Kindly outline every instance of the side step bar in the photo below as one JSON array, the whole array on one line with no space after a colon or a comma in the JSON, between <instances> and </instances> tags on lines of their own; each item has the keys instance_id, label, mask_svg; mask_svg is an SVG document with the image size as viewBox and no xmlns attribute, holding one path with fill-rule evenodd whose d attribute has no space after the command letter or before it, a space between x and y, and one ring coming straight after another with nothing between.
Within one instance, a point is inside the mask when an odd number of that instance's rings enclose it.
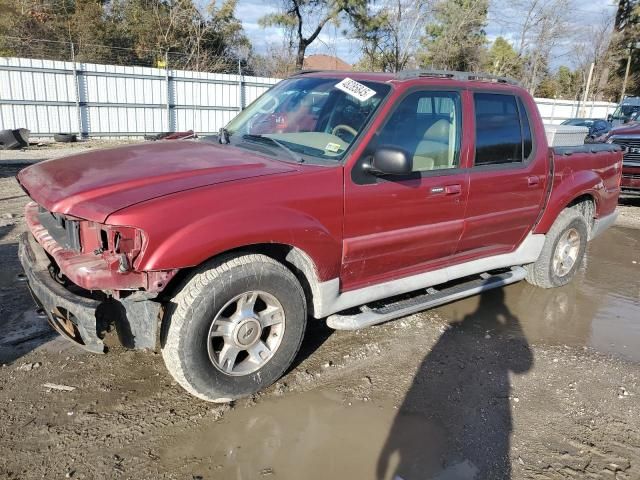
<instances>
[{"instance_id":1,"label":"side step bar","mask_svg":"<svg viewBox=\"0 0 640 480\"><path fill-rule=\"evenodd\" d=\"M483 292L492 289L515 283L525 278L527 271L522 267L513 267L510 271L494 275L482 274L479 278L438 291L431 288L427 289L426 293L377 308L370 308L365 305L360 307L361 313L348 315L334 314L328 317L326 321L329 327L338 330L356 330L385 322L409 315Z\"/></svg>"}]
</instances>

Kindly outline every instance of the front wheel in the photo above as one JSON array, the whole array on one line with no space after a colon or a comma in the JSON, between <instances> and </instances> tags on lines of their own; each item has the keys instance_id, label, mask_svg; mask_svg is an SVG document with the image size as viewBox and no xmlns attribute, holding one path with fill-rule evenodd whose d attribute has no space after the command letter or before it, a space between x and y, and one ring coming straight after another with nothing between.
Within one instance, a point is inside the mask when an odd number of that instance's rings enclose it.
<instances>
[{"instance_id":1,"label":"front wheel","mask_svg":"<svg viewBox=\"0 0 640 480\"><path fill-rule=\"evenodd\" d=\"M290 367L300 347L306 324L306 303L302 287L294 275L280 263L264 255L249 254L210 262L188 280L171 302L164 319L164 338L162 352L167 368L179 384L192 394L207 401L226 402L254 393L272 384Z\"/></svg>"},{"instance_id":2,"label":"front wheel","mask_svg":"<svg viewBox=\"0 0 640 480\"><path fill-rule=\"evenodd\" d=\"M547 234L541 254L536 262L527 266L527 275L526 280L530 283L539 287L546 288L558 287L569 283L575 275L581 263L585 253L588 235L588 227L584 216L578 211L574 209L565 209L560 214Z\"/></svg>"}]
</instances>

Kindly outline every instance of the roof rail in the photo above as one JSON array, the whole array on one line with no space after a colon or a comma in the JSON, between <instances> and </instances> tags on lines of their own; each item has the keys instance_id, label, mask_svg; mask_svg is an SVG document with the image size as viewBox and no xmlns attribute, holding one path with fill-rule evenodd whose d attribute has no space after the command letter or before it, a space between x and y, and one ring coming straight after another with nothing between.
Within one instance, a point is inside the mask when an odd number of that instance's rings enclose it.
<instances>
[{"instance_id":1,"label":"roof rail","mask_svg":"<svg viewBox=\"0 0 640 480\"><path fill-rule=\"evenodd\" d=\"M320 72L324 71L325 70L315 69L300 69L289 75L289 77L294 77L296 76L308 74Z\"/></svg>"},{"instance_id":2,"label":"roof rail","mask_svg":"<svg viewBox=\"0 0 640 480\"><path fill-rule=\"evenodd\" d=\"M503 77L485 73L467 72L440 70L409 70L398 72L397 77L399 79L405 79L425 77L445 78L459 80L465 80L486 81L514 85L521 85L518 81L509 77Z\"/></svg>"}]
</instances>

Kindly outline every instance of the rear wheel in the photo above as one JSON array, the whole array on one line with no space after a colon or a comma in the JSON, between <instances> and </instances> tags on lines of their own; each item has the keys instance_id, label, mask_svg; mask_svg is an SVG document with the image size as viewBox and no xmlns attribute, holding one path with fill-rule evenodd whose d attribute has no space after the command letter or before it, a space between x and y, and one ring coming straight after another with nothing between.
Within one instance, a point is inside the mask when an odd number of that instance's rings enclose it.
<instances>
[{"instance_id":1,"label":"rear wheel","mask_svg":"<svg viewBox=\"0 0 640 480\"><path fill-rule=\"evenodd\" d=\"M306 327L306 303L302 288L293 274L281 264L267 256L251 254L211 262L190 278L171 302L164 319L164 338L162 351L166 366L175 379L190 393L206 401L224 402L255 393L276 381L290 366L299 349Z\"/></svg>"},{"instance_id":2,"label":"rear wheel","mask_svg":"<svg viewBox=\"0 0 640 480\"><path fill-rule=\"evenodd\" d=\"M558 287L569 283L575 275L581 263L585 253L588 236L588 226L584 216L574 209L565 209L560 214L547 234L542 252L536 262L527 266L528 273L526 279L531 284L544 288Z\"/></svg>"}]
</instances>

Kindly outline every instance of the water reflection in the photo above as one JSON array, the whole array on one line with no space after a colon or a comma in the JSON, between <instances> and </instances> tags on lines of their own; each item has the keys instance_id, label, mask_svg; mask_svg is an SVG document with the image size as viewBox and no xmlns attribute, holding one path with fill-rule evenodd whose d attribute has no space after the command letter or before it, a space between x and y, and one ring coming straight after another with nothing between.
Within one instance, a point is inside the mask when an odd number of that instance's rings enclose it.
<instances>
[{"instance_id":1,"label":"water reflection","mask_svg":"<svg viewBox=\"0 0 640 480\"><path fill-rule=\"evenodd\" d=\"M235 409L209 428L190 431L182 438L173 438L161 452L161 457L168 467L175 469L176 464L185 466L180 472L208 478L240 479L271 478L294 480L359 479L374 479L377 458L392 424L402 431L402 438L398 439L399 448L411 457L420 457L426 465L438 465L441 446L440 438L444 435L443 429L423 416L403 413L396 417L397 410L390 404L376 404L359 401L349 404L334 394L316 391L267 400L252 408Z\"/></svg>"},{"instance_id":2,"label":"water reflection","mask_svg":"<svg viewBox=\"0 0 640 480\"><path fill-rule=\"evenodd\" d=\"M585 261L574 280L565 287L547 290L534 287L524 282L504 288L505 302L513 314L519 318L522 330L530 342L554 345L583 345L592 347L602 352L622 355L640 362L640 248L640 230L615 227L609 230L601 237L589 244ZM439 308L437 312L447 320L453 320L476 310L479 300L476 296Z\"/></svg>"}]
</instances>

